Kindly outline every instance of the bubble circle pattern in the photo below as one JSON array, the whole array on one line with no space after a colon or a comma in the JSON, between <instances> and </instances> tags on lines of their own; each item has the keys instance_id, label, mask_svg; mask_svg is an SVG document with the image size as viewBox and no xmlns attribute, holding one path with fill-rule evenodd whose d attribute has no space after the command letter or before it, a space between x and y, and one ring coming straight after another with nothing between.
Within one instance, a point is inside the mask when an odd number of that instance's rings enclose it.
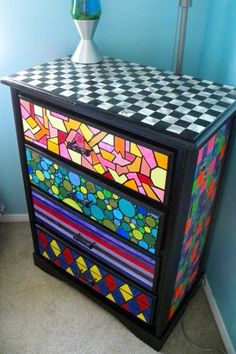
<instances>
[{"instance_id":1,"label":"bubble circle pattern","mask_svg":"<svg viewBox=\"0 0 236 354\"><path fill-rule=\"evenodd\" d=\"M155 253L155 246L158 236L159 216L152 213L128 200L93 182L87 177L80 176L78 172L72 171L62 164L56 163L37 152L27 148L26 155L31 183L75 209L126 239L136 244L151 253Z\"/></svg>"}]
</instances>

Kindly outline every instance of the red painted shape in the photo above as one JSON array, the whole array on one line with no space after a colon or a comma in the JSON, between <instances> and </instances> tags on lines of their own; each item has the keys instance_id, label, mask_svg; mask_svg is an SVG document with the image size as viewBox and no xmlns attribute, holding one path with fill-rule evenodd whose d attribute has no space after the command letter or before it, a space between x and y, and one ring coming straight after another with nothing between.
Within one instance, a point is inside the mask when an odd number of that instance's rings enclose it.
<instances>
[{"instance_id":1,"label":"red painted shape","mask_svg":"<svg viewBox=\"0 0 236 354\"><path fill-rule=\"evenodd\" d=\"M68 249L70 248L65 248L62 253L63 253L64 257L65 257L66 261L69 265L73 263L74 262L74 258L73 258L70 250Z\"/></svg>"},{"instance_id":2,"label":"red painted shape","mask_svg":"<svg viewBox=\"0 0 236 354\"><path fill-rule=\"evenodd\" d=\"M111 292L115 290L116 288L117 290L117 285L115 280L113 276L110 274L108 274L104 279L105 282L107 287Z\"/></svg>"}]
</instances>

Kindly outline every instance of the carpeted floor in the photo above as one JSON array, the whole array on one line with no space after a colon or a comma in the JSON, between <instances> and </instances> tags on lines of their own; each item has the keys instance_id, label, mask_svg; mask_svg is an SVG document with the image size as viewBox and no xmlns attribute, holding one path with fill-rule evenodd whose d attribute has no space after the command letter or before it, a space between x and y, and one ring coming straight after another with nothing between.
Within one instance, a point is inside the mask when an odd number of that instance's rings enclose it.
<instances>
[{"instance_id":1,"label":"carpeted floor","mask_svg":"<svg viewBox=\"0 0 236 354\"><path fill-rule=\"evenodd\" d=\"M77 354L151 354L156 352L138 339L123 326L120 322L98 305L67 284L48 275L33 265L32 256L32 245L29 223L9 223L0 225L0 354ZM185 326L189 336L200 345L209 346L223 346L204 294L201 289L197 294L184 315ZM179 323L160 352L166 354L190 354L205 353L192 348L183 335L181 327Z\"/></svg>"}]
</instances>

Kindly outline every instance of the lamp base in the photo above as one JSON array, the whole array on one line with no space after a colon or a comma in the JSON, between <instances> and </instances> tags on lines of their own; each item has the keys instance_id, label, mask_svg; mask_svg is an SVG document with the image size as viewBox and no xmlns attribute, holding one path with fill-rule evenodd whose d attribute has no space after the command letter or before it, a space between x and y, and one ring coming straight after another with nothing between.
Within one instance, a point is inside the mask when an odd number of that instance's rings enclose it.
<instances>
[{"instance_id":1,"label":"lamp base","mask_svg":"<svg viewBox=\"0 0 236 354\"><path fill-rule=\"evenodd\" d=\"M76 63L87 64L91 64L101 62L103 58L102 58L96 45L93 40L81 40L81 41L78 46L71 58L72 61Z\"/></svg>"},{"instance_id":2,"label":"lamp base","mask_svg":"<svg viewBox=\"0 0 236 354\"><path fill-rule=\"evenodd\" d=\"M98 22L98 20L74 20L75 23L81 38L81 40L77 48L71 58L72 61L76 63L87 64L92 64L100 62L103 59L94 41L93 40L93 36L97 26Z\"/></svg>"}]
</instances>

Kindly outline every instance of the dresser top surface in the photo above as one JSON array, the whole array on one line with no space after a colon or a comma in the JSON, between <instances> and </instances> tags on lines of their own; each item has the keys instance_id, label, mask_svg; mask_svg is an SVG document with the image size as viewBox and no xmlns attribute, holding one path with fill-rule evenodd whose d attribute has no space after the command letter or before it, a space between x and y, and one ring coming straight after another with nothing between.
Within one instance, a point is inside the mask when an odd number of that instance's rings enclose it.
<instances>
[{"instance_id":1,"label":"dresser top surface","mask_svg":"<svg viewBox=\"0 0 236 354\"><path fill-rule=\"evenodd\" d=\"M236 89L230 86L216 84L210 81L197 79L187 75L179 76L171 72L163 71L156 68L111 58L105 57L103 62L91 65L76 64L71 61L70 57L65 57L44 64L35 66L11 76L3 78L2 82L13 83L52 95L61 97L73 103L83 103L94 109L114 114L122 119L131 121L142 126L148 126L154 130L176 136L185 140L192 141L198 137L211 125L231 108L236 102Z\"/></svg>"}]
</instances>

